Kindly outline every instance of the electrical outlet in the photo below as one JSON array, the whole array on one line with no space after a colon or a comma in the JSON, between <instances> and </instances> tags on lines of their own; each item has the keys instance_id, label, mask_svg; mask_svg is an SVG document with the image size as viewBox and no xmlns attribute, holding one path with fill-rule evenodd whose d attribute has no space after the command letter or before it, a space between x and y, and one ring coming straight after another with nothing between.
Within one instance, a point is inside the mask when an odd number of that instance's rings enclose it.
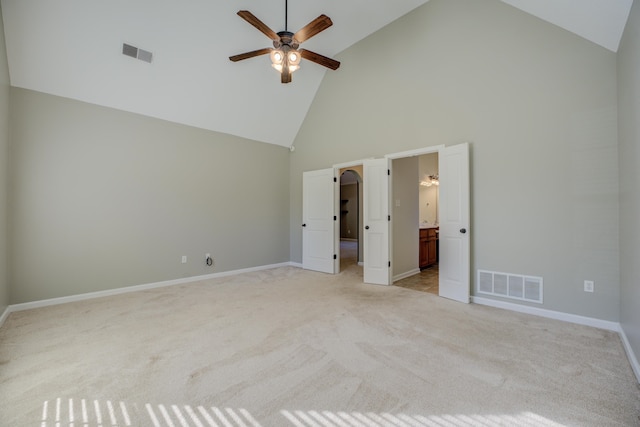
<instances>
[{"instance_id":1,"label":"electrical outlet","mask_svg":"<svg viewBox=\"0 0 640 427\"><path fill-rule=\"evenodd\" d=\"M182 257L181 261L183 264L187 263L187 256L185 255L183 256Z\"/></svg>"},{"instance_id":2,"label":"electrical outlet","mask_svg":"<svg viewBox=\"0 0 640 427\"><path fill-rule=\"evenodd\" d=\"M584 282L584 291L587 292L594 292L594 281L586 280Z\"/></svg>"}]
</instances>

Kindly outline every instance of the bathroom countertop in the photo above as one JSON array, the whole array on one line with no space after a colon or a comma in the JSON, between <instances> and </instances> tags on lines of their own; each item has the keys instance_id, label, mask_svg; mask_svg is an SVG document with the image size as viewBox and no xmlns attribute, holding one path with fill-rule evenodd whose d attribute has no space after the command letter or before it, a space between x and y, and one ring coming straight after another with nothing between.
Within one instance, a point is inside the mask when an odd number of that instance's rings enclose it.
<instances>
[{"instance_id":1,"label":"bathroom countertop","mask_svg":"<svg viewBox=\"0 0 640 427\"><path fill-rule=\"evenodd\" d=\"M422 229L437 228L440 226L438 225L420 225L419 228Z\"/></svg>"}]
</instances>

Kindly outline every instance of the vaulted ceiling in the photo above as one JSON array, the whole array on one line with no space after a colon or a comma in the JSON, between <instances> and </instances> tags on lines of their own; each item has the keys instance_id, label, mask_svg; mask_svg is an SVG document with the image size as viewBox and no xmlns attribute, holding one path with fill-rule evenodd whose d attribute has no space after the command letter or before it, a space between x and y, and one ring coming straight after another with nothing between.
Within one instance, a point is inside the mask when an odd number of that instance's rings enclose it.
<instances>
[{"instance_id":1,"label":"vaulted ceiling","mask_svg":"<svg viewBox=\"0 0 640 427\"><path fill-rule=\"evenodd\" d=\"M284 29L284 0L242 0L236 1L192 0L185 2L162 0L121 0L99 1L75 0L1 0L11 85L114 108L193 126L287 147L292 144L325 73L336 72L303 60L301 70L294 73L292 84L281 84L278 73L271 68L268 55L232 63L228 56L270 46L270 40L235 14L239 10L249 10L276 32ZM288 30L294 32L322 13L332 17L333 26L304 43L303 47L329 57L333 56L429 0L375 0L359 1L337 0L290 0L288 15ZM616 52L633 0L501 0L506 3ZM153 53L153 62L148 63L121 54L123 42Z\"/></svg>"}]
</instances>

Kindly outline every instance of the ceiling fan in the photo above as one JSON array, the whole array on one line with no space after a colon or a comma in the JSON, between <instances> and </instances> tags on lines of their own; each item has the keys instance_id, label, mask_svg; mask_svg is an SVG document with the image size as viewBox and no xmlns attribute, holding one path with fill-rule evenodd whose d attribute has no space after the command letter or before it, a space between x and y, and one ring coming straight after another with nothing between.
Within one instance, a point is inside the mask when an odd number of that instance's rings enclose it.
<instances>
[{"instance_id":1,"label":"ceiling fan","mask_svg":"<svg viewBox=\"0 0 640 427\"><path fill-rule=\"evenodd\" d=\"M292 80L291 76L293 72L299 69L301 58L317 63L330 69L335 70L340 66L340 62L311 51L304 49L298 49L300 44L333 25L331 19L324 14L319 16L295 33L288 32L287 27L288 1L285 1L285 30L277 33L270 28L250 12L246 10L240 10L237 14L268 37L273 41L273 48L264 48L232 56L228 58L234 62L266 54L270 54L273 67L281 73L281 83L290 83Z\"/></svg>"}]
</instances>

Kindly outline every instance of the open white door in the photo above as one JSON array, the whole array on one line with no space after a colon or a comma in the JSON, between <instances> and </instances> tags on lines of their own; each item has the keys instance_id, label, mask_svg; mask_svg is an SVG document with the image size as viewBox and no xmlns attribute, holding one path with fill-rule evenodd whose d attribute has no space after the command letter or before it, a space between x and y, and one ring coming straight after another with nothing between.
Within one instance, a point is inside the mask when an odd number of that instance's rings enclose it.
<instances>
[{"instance_id":1,"label":"open white door","mask_svg":"<svg viewBox=\"0 0 640 427\"><path fill-rule=\"evenodd\" d=\"M367 160L363 161L364 171L363 175L364 190L363 199L364 197L363 220L365 229L363 233L364 282L373 284L390 285L391 279L389 238L390 230L389 205L389 174L390 166L389 159L379 159Z\"/></svg>"},{"instance_id":2,"label":"open white door","mask_svg":"<svg viewBox=\"0 0 640 427\"><path fill-rule=\"evenodd\" d=\"M439 179L440 183L439 194L439 295L447 298L466 303L470 302L470 234L469 230L470 218L469 162L468 143L442 148L439 152Z\"/></svg>"},{"instance_id":3,"label":"open white door","mask_svg":"<svg viewBox=\"0 0 640 427\"><path fill-rule=\"evenodd\" d=\"M302 264L305 269L335 274L334 237L334 202L336 187L334 179L334 168L322 170L303 172L303 245Z\"/></svg>"}]
</instances>

